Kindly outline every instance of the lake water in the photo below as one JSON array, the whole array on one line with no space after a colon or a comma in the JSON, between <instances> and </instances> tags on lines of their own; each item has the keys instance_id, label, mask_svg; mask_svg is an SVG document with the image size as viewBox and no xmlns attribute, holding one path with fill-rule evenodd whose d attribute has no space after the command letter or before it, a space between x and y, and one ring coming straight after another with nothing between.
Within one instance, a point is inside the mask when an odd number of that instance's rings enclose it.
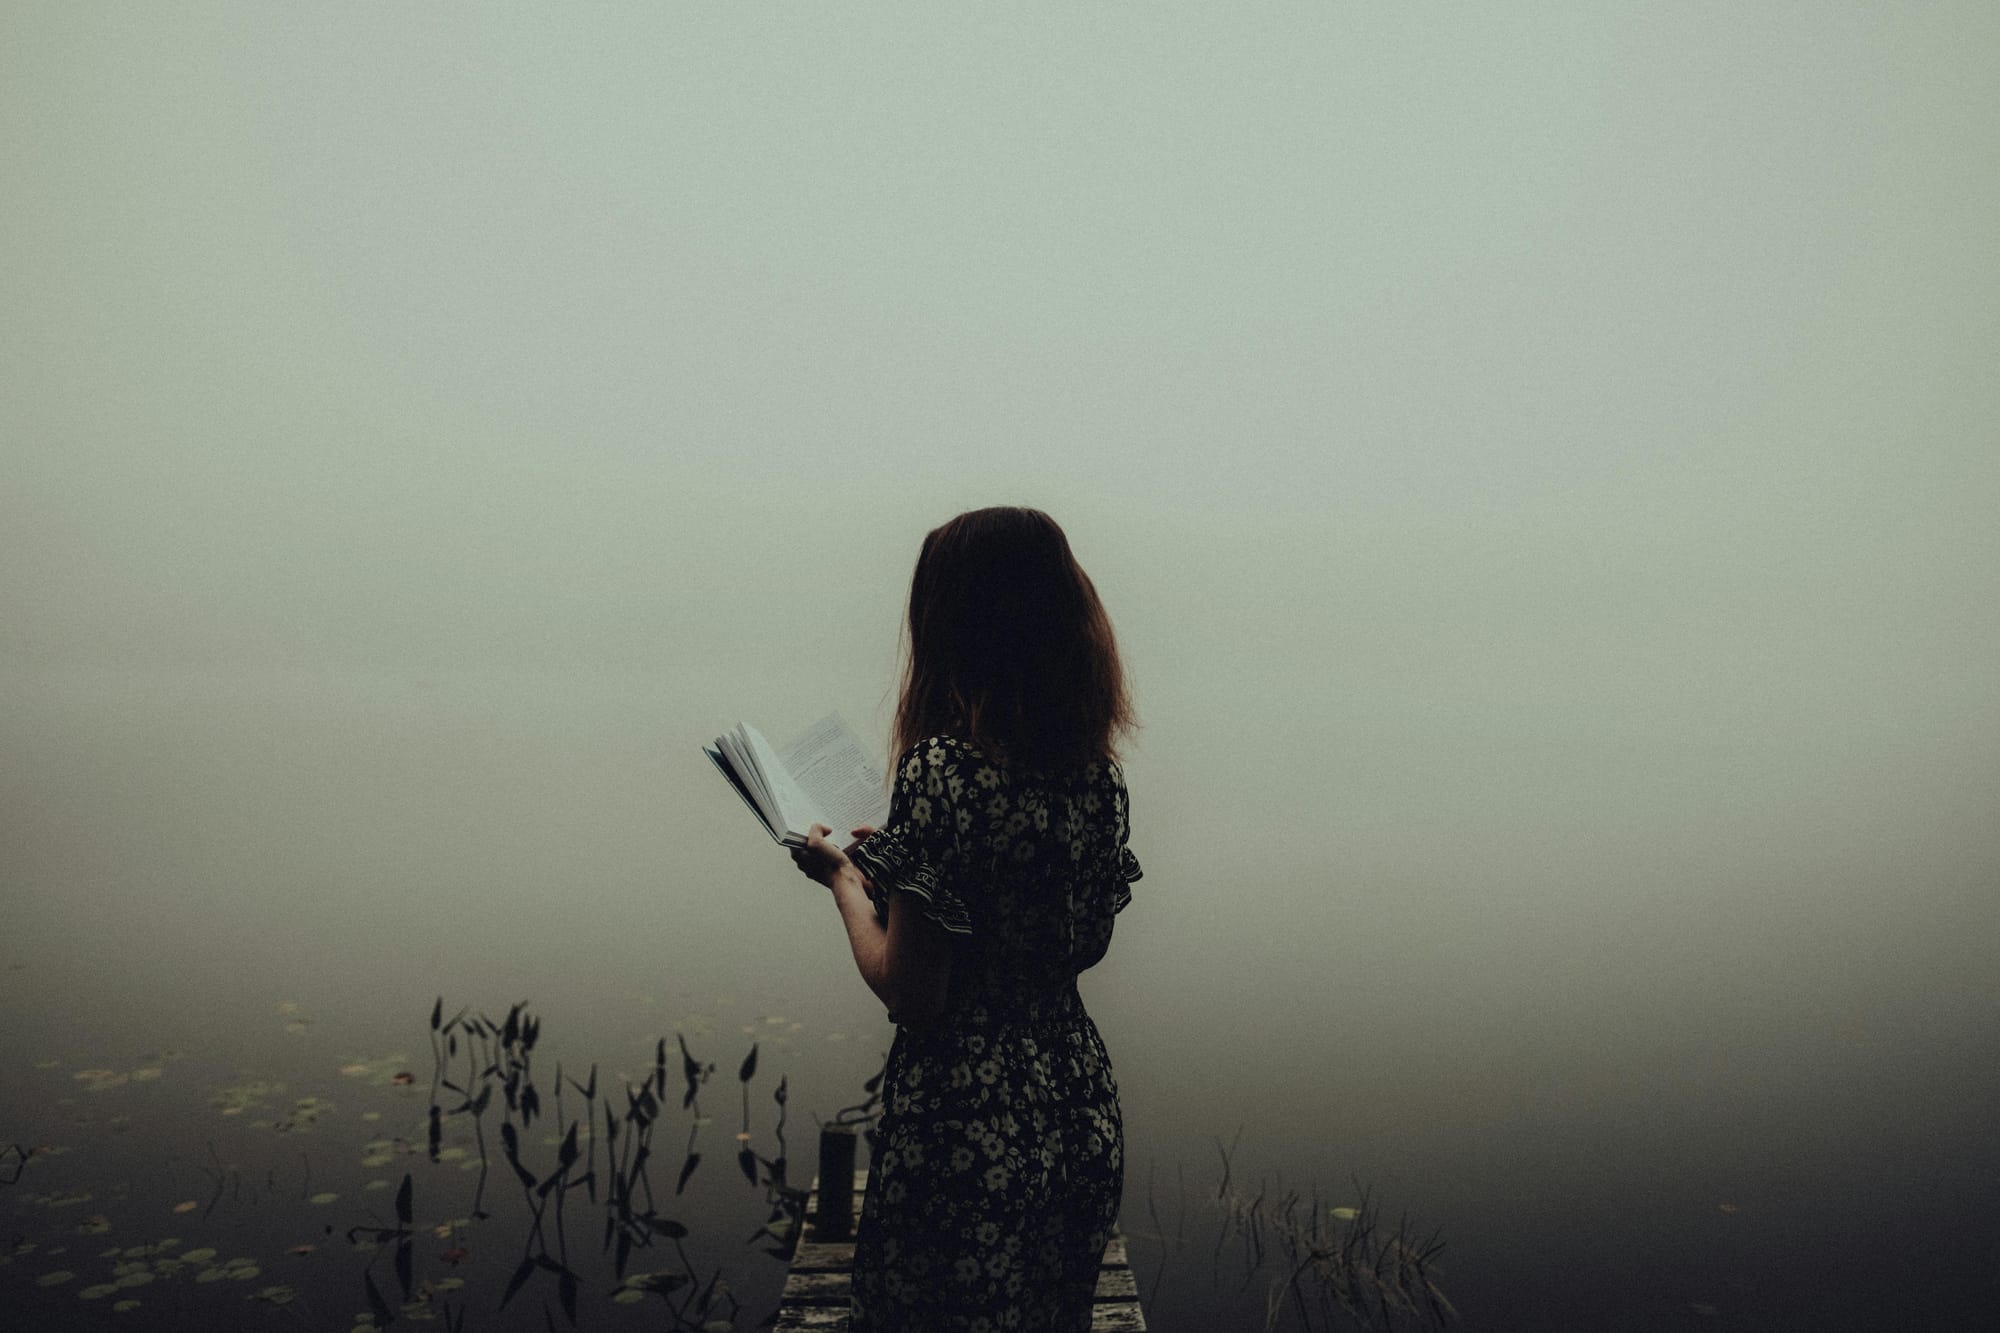
<instances>
[{"instance_id":1,"label":"lake water","mask_svg":"<svg viewBox=\"0 0 2000 1333\"><path fill-rule=\"evenodd\" d=\"M627 1272L719 1274L745 1330L773 1306L785 1265L762 1252L772 1196L738 1169L739 1130L766 1161L774 1156L781 1075L792 1180L810 1175L814 1123L861 1099L891 1032L851 967L831 906L771 847L699 756L698 721L600 687L563 694L558 678L395 685L375 679L157 676L24 685L10 714L3 1136L30 1154L0 1196L13 1244L0 1283L21 1327L353 1327L375 1287L395 1316L527 1329L563 1315L559 1277L541 1269L497 1312L530 1239L527 1206L487 1116L486 1218L473 1218L478 1150L467 1115L446 1117L439 1162L427 1153L432 1003L503 1017L520 1000L544 1023L532 1059L544 1113L520 1142L537 1178L555 1170L554 1073L628 1089L651 1078L661 1038L669 1059L648 1177L659 1214L687 1225L686 1260L663 1239L632 1254ZM1243 1195L1315 1194L1324 1210L1371 1202L1446 1242L1434 1274L1468 1329L1979 1328L1993 1307L2000 1205L1989 937L1944 934L1886 901L1859 927L1736 903L1726 929L1675 929L1667 906L1616 921L1477 912L1471 888L1346 890L1334 932L1304 894L1266 892L1189 810L1172 819L1174 779L1134 758L1135 846L1148 870L1107 961L1082 981L1122 1082L1129 1155L1123 1229L1155 1329L1259 1328L1278 1263L1247 1272L1243 1236L1221 1234L1222 1142ZM581 1327L662 1327L666 1292L618 1301L603 1207L564 1191ZM1860 911L1891 865L1828 859L1826 897ZM1991 885L1937 878L1911 898L1979 920ZM357 1252L395 1222L395 1193L411 1178L411 1290L401 1290L392 1241ZM680 1041L713 1070L686 1111ZM1293 916L1243 925L1258 903L1284 900ZM1865 934L1864 957L1814 951ZM689 1150L702 1160L675 1192Z\"/></svg>"}]
</instances>

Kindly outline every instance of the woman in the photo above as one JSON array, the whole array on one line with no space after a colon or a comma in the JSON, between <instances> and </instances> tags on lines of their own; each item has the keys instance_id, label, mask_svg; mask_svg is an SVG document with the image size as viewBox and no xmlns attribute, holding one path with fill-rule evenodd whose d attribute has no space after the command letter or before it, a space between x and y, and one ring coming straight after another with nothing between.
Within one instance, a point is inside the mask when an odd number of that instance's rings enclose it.
<instances>
[{"instance_id":1,"label":"woman","mask_svg":"<svg viewBox=\"0 0 2000 1333\"><path fill-rule=\"evenodd\" d=\"M894 722L894 792L886 826L852 830L860 841L843 854L820 824L793 859L835 896L859 970L896 1022L853 1262L851 1333L921 1330L1087 1330L1101 1256L1116 1219L1123 1185L1122 1116L1108 1054L1076 991L1076 974L1101 960L1140 867L1128 847L1127 795L1115 742L1135 727L1110 622L1058 525L1038 510L1004 507L965 512L926 535L911 584L908 653Z\"/></svg>"}]
</instances>

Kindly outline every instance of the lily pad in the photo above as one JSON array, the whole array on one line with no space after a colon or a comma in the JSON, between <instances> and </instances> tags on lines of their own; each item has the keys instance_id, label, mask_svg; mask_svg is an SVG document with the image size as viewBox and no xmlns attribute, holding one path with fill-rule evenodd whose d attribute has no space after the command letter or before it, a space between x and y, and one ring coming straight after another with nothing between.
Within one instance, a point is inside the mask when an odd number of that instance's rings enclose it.
<instances>
[{"instance_id":1,"label":"lily pad","mask_svg":"<svg viewBox=\"0 0 2000 1333\"><path fill-rule=\"evenodd\" d=\"M90 1192L52 1192L28 1197L27 1203L51 1207L67 1207L89 1201L94 1197Z\"/></svg>"},{"instance_id":2,"label":"lily pad","mask_svg":"<svg viewBox=\"0 0 2000 1333\"><path fill-rule=\"evenodd\" d=\"M125 1299L114 1303L111 1308L118 1312L127 1312L140 1308L141 1302L135 1299Z\"/></svg>"},{"instance_id":3,"label":"lily pad","mask_svg":"<svg viewBox=\"0 0 2000 1333\"><path fill-rule=\"evenodd\" d=\"M284 1083L259 1080L248 1080L240 1083L216 1089L210 1094L209 1103L220 1107L223 1115L239 1115L251 1107L260 1105L273 1096L287 1090Z\"/></svg>"},{"instance_id":4,"label":"lily pad","mask_svg":"<svg viewBox=\"0 0 2000 1333\"><path fill-rule=\"evenodd\" d=\"M121 1290L115 1283L102 1283L85 1287L78 1292L78 1296L83 1299L90 1300L101 1299Z\"/></svg>"},{"instance_id":5,"label":"lily pad","mask_svg":"<svg viewBox=\"0 0 2000 1333\"><path fill-rule=\"evenodd\" d=\"M42 1275L37 1278L37 1284L46 1287L57 1286L73 1280L77 1274L68 1270L57 1270Z\"/></svg>"}]
</instances>

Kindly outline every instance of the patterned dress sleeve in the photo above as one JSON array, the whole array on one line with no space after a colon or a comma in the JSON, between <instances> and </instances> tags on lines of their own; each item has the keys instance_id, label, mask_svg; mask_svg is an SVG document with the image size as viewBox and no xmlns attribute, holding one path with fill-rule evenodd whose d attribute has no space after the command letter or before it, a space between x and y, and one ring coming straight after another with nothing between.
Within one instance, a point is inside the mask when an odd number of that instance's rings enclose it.
<instances>
[{"instance_id":1,"label":"patterned dress sleeve","mask_svg":"<svg viewBox=\"0 0 2000 1333\"><path fill-rule=\"evenodd\" d=\"M1116 879L1112 901L1114 914L1123 910L1133 900L1129 885L1142 877L1143 872L1136 857L1127 844L1130 834L1128 794L1124 784L1122 771L1114 770L1118 774L1113 796L1113 807L1117 822L1118 850L1116 861Z\"/></svg>"},{"instance_id":2,"label":"patterned dress sleeve","mask_svg":"<svg viewBox=\"0 0 2000 1333\"><path fill-rule=\"evenodd\" d=\"M952 883L958 832L956 807L963 781L957 771L956 757L942 740L934 738L915 743L898 761L888 822L851 850L850 857L870 880L869 892L880 919L887 921L890 893L903 889L921 901L923 914L951 934L972 934L972 914Z\"/></svg>"}]
</instances>

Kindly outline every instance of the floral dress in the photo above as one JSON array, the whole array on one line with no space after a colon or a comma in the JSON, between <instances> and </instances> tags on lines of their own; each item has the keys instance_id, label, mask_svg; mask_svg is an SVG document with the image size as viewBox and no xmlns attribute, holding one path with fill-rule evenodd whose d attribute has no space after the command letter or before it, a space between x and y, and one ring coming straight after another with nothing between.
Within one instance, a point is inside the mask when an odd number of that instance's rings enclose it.
<instances>
[{"instance_id":1,"label":"floral dress","mask_svg":"<svg viewBox=\"0 0 2000 1333\"><path fill-rule=\"evenodd\" d=\"M1128 847L1128 793L1115 760L1064 771L1011 769L963 739L941 736L920 741L898 759L890 819L850 853L869 878L878 916L886 921L890 893L907 891L950 936L953 956L944 1015L927 1026L899 1025L891 1047L853 1259L851 1333L962 1330L1087 1331L1101 1257L1117 1217L1123 1186L1123 1133L1117 1087L1104 1045L1076 990L1076 974L1101 960L1140 868Z\"/></svg>"}]
</instances>

